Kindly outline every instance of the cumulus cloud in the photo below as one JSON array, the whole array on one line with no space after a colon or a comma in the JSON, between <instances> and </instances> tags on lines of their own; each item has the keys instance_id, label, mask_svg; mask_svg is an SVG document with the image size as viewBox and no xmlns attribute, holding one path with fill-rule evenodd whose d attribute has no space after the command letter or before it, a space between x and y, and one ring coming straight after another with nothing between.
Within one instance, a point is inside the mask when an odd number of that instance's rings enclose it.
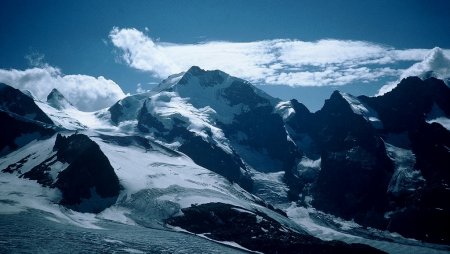
<instances>
[{"instance_id":1,"label":"cumulus cloud","mask_svg":"<svg viewBox=\"0 0 450 254\"><path fill-rule=\"evenodd\" d=\"M123 50L123 58L127 64L137 69L153 72L165 76L172 74L173 70L178 69L165 53L161 46L156 44L141 32L135 29L118 30L118 28L114 28L110 34L110 38L115 46Z\"/></svg>"},{"instance_id":2,"label":"cumulus cloud","mask_svg":"<svg viewBox=\"0 0 450 254\"><path fill-rule=\"evenodd\" d=\"M53 88L57 89L74 105L79 109L83 111L95 111L109 106L125 96L121 88L113 81L100 76L96 78L91 76L83 75L65 75L57 68L46 65L42 67L38 67L22 70L11 69L11 70L0 69L0 82L7 84L21 90L29 90L37 99L45 101L47 96Z\"/></svg>"},{"instance_id":3,"label":"cumulus cloud","mask_svg":"<svg viewBox=\"0 0 450 254\"><path fill-rule=\"evenodd\" d=\"M445 55L444 51L440 48L436 47L430 51L426 57L422 61L417 63L413 65L402 73L401 78L404 78L410 76L419 76L423 75L428 72L432 71L437 77L442 78L446 78L450 77L450 59Z\"/></svg>"},{"instance_id":4,"label":"cumulus cloud","mask_svg":"<svg viewBox=\"0 0 450 254\"><path fill-rule=\"evenodd\" d=\"M390 65L403 61L421 61L427 54L429 50L425 49L397 49L383 45L363 41L333 40L329 39L312 42L282 39L250 42L237 42L215 41L193 44L179 44L159 42L154 40L145 33L133 28L113 28L109 35L112 43L120 52L120 56L130 67L151 73L155 77L164 78L171 74L178 73L186 70L193 65L197 65L205 69L219 69L255 83L288 85L293 86L310 86L343 85L355 82L369 82L388 77L398 77L401 72L397 69L393 69Z\"/></svg>"},{"instance_id":5,"label":"cumulus cloud","mask_svg":"<svg viewBox=\"0 0 450 254\"><path fill-rule=\"evenodd\" d=\"M411 76L418 76L423 78L431 76L447 81L450 77L450 58L448 57L443 49L436 47L429 51L422 61L414 64L410 67L402 71L400 75L400 79L394 82L391 82L380 88L380 89L377 95L382 95L394 89L401 79Z\"/></svg>"}]
</instances>

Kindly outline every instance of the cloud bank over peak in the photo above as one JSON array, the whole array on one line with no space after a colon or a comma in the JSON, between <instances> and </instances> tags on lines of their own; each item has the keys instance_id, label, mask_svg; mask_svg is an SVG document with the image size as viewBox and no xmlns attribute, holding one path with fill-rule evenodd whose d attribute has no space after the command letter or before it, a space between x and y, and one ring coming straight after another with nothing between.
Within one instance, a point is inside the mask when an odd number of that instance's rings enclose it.
<instances>
[{"instance_id":1,"label":"cloud bank over peak","mask_svg":"<svg viewBox=\"0 0 450 254\"><path fill-rule=\"evenodd\" d=\"M344 85L357 82L366 83L386 78L394 79L401 75L402 70L392 67L399 62L406 61L418 62L423 60L428 53L429 49L398 49L374 43L362 41L340 40L327 39L312 42L297 40L281 39L246 42L213 41L193 44L178 44L155 41L145 33L133 28L115 28L111 30L109 36L112 43L120 52L120 56L127 65L136 69L147 72L158 78L165 78L169 75L187 70L191 66L196 65L208 70L219 69L232 75L246 79L256 84L268 84L298 86L313 86Z\"/></svg>"},{"instance_id":2,"label":"cloud bank over peak","mask_svg":"<svg viewBox=\"0 0 450 254\"><path fill-rule=\"evenodd\" d=\"M418 76L422 78L426 78L432 76L444 80L448 85L448 80L450 77L450 58L445 54L444 50L438 47L436 47L429 51L427 56L420 62L414 64L410 67L406 69L402 72L398 81L392 82L380 88L378 95L382 95L394 89L401 79L411 76Z\"/></svg>"},{"instance_id":3,"label":"cloud bank over peak","mask_svg":"<svg viewBox=\"0 0 450 254\"><path fill-rule=\"evenodd\" d=\"M54 87L58 90L75 106L82 111L95 111L109 106L125 96L121 88L113 81L100 76L96 78L88 75L65 75L57 68L47 65L33 68L23 70L10 69L10 70L0 69L0 82L4 83L21 90L29 90L37 99L44 100Z\"/></svg>"},{"instance_id":4,"label":"cloud bank over peak","mask_svg":"<svg viewBox=\"0 0 450 254\"><path fill-rule=\"evenodd\" d=\"M428 72L432 71L434 75L439 78L446 78L450 77L450 58L447 57L442 49L438 47L434 47L429 53L424 60L413 65L409 68L405 70L402 74L401 79L410 76L420 76Z\"/></svg>"}]
</instances>

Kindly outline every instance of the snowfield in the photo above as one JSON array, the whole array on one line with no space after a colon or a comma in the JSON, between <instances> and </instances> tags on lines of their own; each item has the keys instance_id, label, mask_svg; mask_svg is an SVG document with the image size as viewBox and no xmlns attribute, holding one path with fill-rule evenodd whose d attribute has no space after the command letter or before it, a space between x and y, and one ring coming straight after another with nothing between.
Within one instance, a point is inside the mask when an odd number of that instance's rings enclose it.
<instances>
[{"instance_id":1,"label":"snowfield","mask_svg":"<svg viewBox=\"0 0 450 254\"><path fill-rule=\"evenodd\" d=\"M113 247L107 250L130 253L145 253L150 250L186 253L203 251L195 246L203 246L206 253L229 253L248 252L249 250L233 241L215 241L207 234L194 234L167 224L167 219L183 215L184 208L212 203L233 204L233 211L255 215L258 224L263 221L262 213L280 224L284 230L313 236L325 241L337 240L347 243L359 243L368 245L389 253L446 253L450 251L448 246L423 243L397 234L361 226L353 221L345 220L317 210L311 206L312 196L304 195L305 207L289 198L290 189L285 178L290 172L285 170L282 159L271 157L265 146L251 146L246 142L254 129L250 128L249 132L238 130L230 136L225 127L235 124L238 115L248 112L252 108L267 107L279 119L282 132L281 139L303 151L293 161L292 174L299 177L312 178L324 171L325 161L318 152L313 135L306 133L298 133L286 123L296 114L291 102L280 101L251 86L248 82L230 76L220 71L206 72L206 77L196 74L198 67L193 67L187 72L170 76L152 91L126 97L115 104L121 112L113 112L112 107L93 112L81 112L56 91L49 101L45 102L34 99L35 104L53 121L56 134L50 137L36 139L32 132L17 137L15 143L23 146L0 158L0 253L10 248L4 229L9 227L20 237L27 238L21 233L28 224L14 225L14 220L20 218L31 225L30 229L37 230L33 220L42 225L48 222L48 230L57 232L59 228L72 232L78 240L87 231L94 240L82 242L88 246L100 243ZM120 192L112 205L98 213L83 213L74 211L60 204L63 194L55 185L61 173L69 167L69 163L57 160L55 145L57 134L68 137L76 133L84 135L97 144L111 166L120 183ZM415 169L416 159L406 132L383 135L385 152L393 164L393 173L386 191L391 195L398 196L405 192L413 192L427 183L420 170ZM243 189L238 183L210 170L181 151L185 141L182 136L171 139L164 137L178 128L183 128L194 137L202 139L211 153L219 150L228 156L236 156L239 163L237 169L242 175L250 177L253 185L251 192ZM378 113L356 97L340 92L354 114L361 115L377 132L384 128ZM436 103L425 117L428 123L437 122L450 131L450 120ZM39 165L45 165L50 180L46 186L23 176ZM145 112L163 126L164 131L157 131L155 127L146 132L139 130L141 112ZM232 87L258 97L253 102L234 102L228 89ZM182 250L178 238L192 245ZM33 249L38 243L31 241L26 250ZM147 234L154 234L156 242L145 242L154 235ZM112 232L116 229L124 230L120 232ZM238 98L244 101L249 98ZM137 237L133 238L135 230Z\"/></svg>"}]
</instances>

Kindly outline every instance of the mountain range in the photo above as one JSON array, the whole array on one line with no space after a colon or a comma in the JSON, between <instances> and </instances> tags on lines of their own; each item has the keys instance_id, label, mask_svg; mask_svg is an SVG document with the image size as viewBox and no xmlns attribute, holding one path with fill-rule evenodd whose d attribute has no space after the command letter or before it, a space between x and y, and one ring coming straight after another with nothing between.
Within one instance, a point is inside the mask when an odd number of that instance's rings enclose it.
<instances>
[{"instance_id":1,"label":"mountain range","mask_svg":"<svg viewBox=\"0 0 450 254\"><path fill-rule=\"evenodd\" d=\"M450 205L450 89L444 81L431 76L403 78L390 92L375 97L357 96L335 91L319 111L311 112L298 100L283 101L267 94L246 81L229 75L219 70L209 71L194 66L185 72L170 76L149 92L127 96L110 107L96 112L84 112L77 109L55 88L44 101L37 100L30 92L15 89L6 84L0 84L0 178L4 186L1 190L1 210L15 212L31 209L43 210L60 223L67 223L67 216L79 224L81 214L90 214L98 220L108 220L145 227L187 232L226 244L236 244L241 249L266 253L334 253L338 252L357 253L408 251L418 245L417 240L433 250L450 251ZM29 196L40 196L33 202L29 202ZM5 190L17 189L19 196ZM396 243L395 248L380 243ZM28 189L29 182L38 183Z\"/></svg>"}]
</instances>

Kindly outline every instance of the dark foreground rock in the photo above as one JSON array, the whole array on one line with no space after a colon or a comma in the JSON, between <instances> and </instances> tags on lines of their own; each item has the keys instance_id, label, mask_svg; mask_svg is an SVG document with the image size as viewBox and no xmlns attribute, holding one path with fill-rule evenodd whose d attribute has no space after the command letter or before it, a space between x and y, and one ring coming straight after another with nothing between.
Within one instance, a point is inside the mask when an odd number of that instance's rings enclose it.
<instances>
[{"instance_id":1,"label":"dark foreground rock","mask_svg":"<svg viewBox=\"0 0 450 254\"><path fill-rule=\"evenodd\" d=\"M196 234L203 234L209 238L219 241L229 241L234 242L248 249L265 253L384 253L374 248L359 244L351 244L351 245L336 241L323 241L309 235L299 233L285 227L275 220L263 213L256 211L250 211L242 208L227 204L219 203L207 203L209 204L196 205L182 209L183 215L167 219L166 223L173 226L177 226Z\"/></svg>"},{"instance_id":2,"label":"dark foreground rock","mask_svg":"<svg viewBox=\"0 0 450 254\"><path fill-rule=\"evenodd\" d=\"M75 134L65 137L58 133L53 150L57 153L52 153L48 158L20 176L31 180L35 180L41 185L53 188L58 188L62 194L61 204L76 211L97 213L102 211L115 203L121 189L119 180L107 158L96 143L83 134ZM62 166L62 171L56 172L55 164L57 163L68 166ZM15 169L21 171L16 167L10 167Z\"/></svg>"},{"instance_id":3,"label":"dark foreground rock","mask_svg":"<svg viewBox=\"0 0 450 254\"><path fill-rule=\"evenodd\" d=\"M70 164L65 170L58 174L58 178L54 185L61 190L63 197L61 204L83 212L99 212L115 203L121 189L119 180L107 158L100 149L99 146L85 135L79 134L75 134L68 137L64 137L58 134L55 144L54 149L57 153L58 160Z\"/></svg>"}]
</instances>

